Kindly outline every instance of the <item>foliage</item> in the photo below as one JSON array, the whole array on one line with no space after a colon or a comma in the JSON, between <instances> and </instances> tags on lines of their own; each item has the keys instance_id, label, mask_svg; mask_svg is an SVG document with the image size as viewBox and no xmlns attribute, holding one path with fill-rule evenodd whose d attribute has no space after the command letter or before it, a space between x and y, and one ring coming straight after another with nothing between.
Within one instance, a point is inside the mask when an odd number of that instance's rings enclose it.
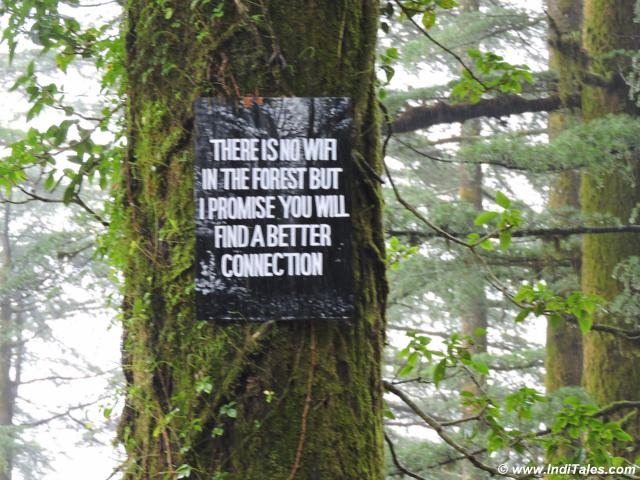
<instances>
[{"instance_id":1,"label":"foliage","mask_svg":"<svg viewBox=\"0 0 640 480\"><path fill-rule=\"evenodd\" d=\"M611 115L591 121L587 124L579 124L565 130L553 138L550 142L528 141L514 134L496 135L486 141L476 142L460 149L459 158L479 163L491 163L497 161L514 168L521 168L534 172L559 171L586 166L596 179L613 168L622 169L628 174L631 168L628 161L639 147L640 120L626 115Z\"/></svg>"},{"instance_id":2,"label":"foliage","mask_svg":"<svg viewBox=\"0 0 640 480\"><path fill-rule=\"evenodd\" d=\"M476 72L480 73L479 78L472 74L470 70L465 69L462 73L462 79L452 89L452 98L459 100L467 100L474 103L480 100L483 94L489 91L497 90L503 93L521 93L523 82L532 83L533 77L528 66L524 65L512 65L504 60L503 57L492 52L483 53L475 49L469 49L466 54L473 62Z\"/></svg>"},{"instance_id":3,"label":"foliage","mask_svg":"<svg viewBox=\"0 0 640 480\"><path fill-rule=\"evenodd\" d=\"M0 178L0 186L6 189L27 180L27 170L37 171L47 193L56 194L62 202L82 205L81 192L85 183L98 185L105 191L117 180L117 170L122 153L119 147L122 132L119 114L124 75L123 39L118 34L116 25L112 20L98 26L82 25L79 20L62 11L80 5L75 1L11 1L3 3L2 12L7 21L2 38L8 45L11 59L15 56L19 43L27 43L25 33L42 55L28 62L24 71L15 81L10 90L22 90L31 106L27 114L27 121L46 114L60 119L46 128L30 127L23 138L8 145L11 153L4 158ZM91 65L101 73L101 102L93 107L97 112L87 112L87 105L75 105L66 101L67 95L58 80L44 84L39 79L45 76L38 68L48 69L50 59L49 52L54 52L55 67L64 75L72 63L84 66ZM106 135L108 141L98 140Z\"/></svg>"}]
</instances>

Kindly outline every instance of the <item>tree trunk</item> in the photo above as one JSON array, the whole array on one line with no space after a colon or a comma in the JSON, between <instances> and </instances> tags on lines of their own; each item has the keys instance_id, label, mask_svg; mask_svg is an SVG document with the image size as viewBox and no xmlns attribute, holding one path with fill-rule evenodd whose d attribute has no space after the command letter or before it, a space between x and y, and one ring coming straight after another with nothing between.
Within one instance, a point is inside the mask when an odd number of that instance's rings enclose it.
<instances>
[{"instance_id":1,"label":"tree trunk","mask_svg":"<svg viewBox=\"0 0 640 480\"><path fill-rule=\"evenodd\" d=\"M14 385L11 378L12 360L12 335L13 331L11 302L9 294L6 290L0 297L0 480L11 480L13 463L13 417L15 398ZM0 243L1 247L0 258L0 286L5 285L10 273L12 260L9 232L11 209L11 203L5 202L3 206L3 222Z\"/></svg>"},{"instance_id":2,"label":"tree trunk","mask_svg":"<svg viewBox=\"0 0 640 480\"><path fill-rule=\"evenodd\" d=\"M128 154L122 169L122 254L125 277L123 360L129 388L120 433L128 454L126 479L174 478L186 471L195 479L257 480L318 479L382 479L382 398L380 364L384 335L385 280L380 187L372 171L381 171L377 105L374 87L374 50L378 18L376 1L305 2L300 0L226 1L220 10L214 2L140 1L130 2L127 12L128 124ZM352 185L353 256L357 318L352 321L304 321L261 324L200 322L194 316L194 296L193 103L197 96L242 96L351 96L355 105L353 135L354 173Z\"/></svg>"},{"instance_id":3,"label":"tree trunk","mask_svg":"<svg viewBox=\"0 0 640 480\"><path fill-rule=\"evenodd\" d=\"M584 386L599 404L603 405L618 400L640 400L640 351L637 344L611 334L592 332L584 338ZM629 67L629 56L609 55L614 51L634 51L640 48L640 26L633 21L635 0L585 0L583 36L584 47L592 62L591 67L594 73L605 76L613 75ZM585 292L599 294L610 300L620 293L621 285L611 276L615 268L621 261L640 253L640 237L636 234L613 234L609 235L586 235L583 241L582 272L582 287ZM604 176L597 178L586 173L582 177L581 201L585 214L610 214L626 223L640 200L640 191L637 186L640 179L639 159L629 159L629 165L623 165ZM583 94L583 113L587 121L613 113L637 113L635 105L629 100L626 85L619 81L615 87L605 88L593 86L585 87ZM637 439L631 451L619 452L633 460L640 451L640 416L636 415L627 424L628 431ZM603 323L620 325L622 321L611 315L598 319ZM625 167L631 167L631 172L626 172Z\"/></svg>"},{"instance_id":4,"label":"tree trunk","mask_svg":"<svg viewBox=\"0 0 640 480\"><path fill-rule=\"evenodd\" d=\"M578 79L581 69L580 61L575 52L562 48L558 48L558 43L563 41L563 37L573 37L580 32L582 17L582 1L547 0L548 12L552 24L550 30L550 67L558 73L559 81L559 94L563 99L578 94L580 83ZM582 335L575 325L564 323L557 326L547 325L546 350L546 371L545 384L547 392L551 393L565 386L580 386L582 378ZM579 192L580 178L578 173L573 171L559 173L554 182L549 200L549 209L555 210L554 216L563 215L562 209L579 209ZM576 117L571 112L550 112L549 117L550 138L556 136ZM576 266L575 273L579 277L579 261L575 261Z\"/></svg>"},{"instance_id":5,"label":"tree trunk","mask_svg":"<svg viewBox=\"0 0 640 480\"><path fill-rule=\"evenodd\" d=\"M461 329L462 335L472 337L475 342L471 350L474 354L487 352L486 335L476 336L476 331L480 329L487 330L487 312L484 275L477 269L469 269L470 277L462 284ZM469 165L461 164L459 168L460 180L458 191L460 200L471 205L474 210L479 213L483 208L482 198L483 174L481 164ZM461 123L461 137L479 138L482 126L480 119L472 119ZM464 0L460 2L462 12L479 12L479 0ZM470 381L464 387L469 390L478 393L474 382Z\"/></svg>"},{"instance_id":6,"label":"tree trunk","mask_svg":"<svg viewBox=\"0 0 640 480\"><path fill-rule=\"evenodd\" d=\"M472 267L474 261L466 251L465 256L470 267L467 271L465 280L460 287L460 333L465 337L473 338L473 343L469 349L472 355L487 354L487 334L478 335L479 330L487 331L488 327L487 301L485 290L485 277L481 269ZM461 181L459 189L459 196L461 200L470 203L477 212L482 211L482 196L483 174L481 165L460 165ZM471 392L477 396L483 395L482 389L487 379L483 376L475 379L467 376L462 386L462 390ZM469 462L464 462L462 466L461 479L466 480L484 478L483 474L473 465ZM479 120L466 121L462 126L462 135L479 135L481 128ZM463 407L463 416L471 416L478 413L478 407ZM484 429L484 424L479 426Z\"/></svg>"},{"instance_id":7,"label":"tree trunk","mask_svg":"<svg viewBox=\"0 0 640 480\"><path fill-rule=\"evenodd\" d=\"M473 344L470 349L472 354L487 354L487 334L477 335L479 329L486 332L488 327L487 306L485 288L485 278L481 270L476 268L468 268L468 276L461 286L461 298L460 327L462 335L473 339ZM483 176L482 165L469 165L461 164L459 168L460 174L460 183L458 191L460 200L469 203L476 212L481 212L483 208L482 199ZM464 122L461 126L461 137L480 137L482 125L480 119L472 119ZM464 462L461 476L462 480L471 480L479 476L478 470L469 462ZM478 12L480 7L478 0L463 0L460 4L462 12ZM463 390L469 391L476 395L482 395L481 389L472 378L466 378L463 384ZM470 416L478 413L474 407L468 407L463 410L463 415ZM469 262L473 262L472 256L465 253ZM485 383L485 377L478 379L481 385Z\"/></svg>"}]
</instances>

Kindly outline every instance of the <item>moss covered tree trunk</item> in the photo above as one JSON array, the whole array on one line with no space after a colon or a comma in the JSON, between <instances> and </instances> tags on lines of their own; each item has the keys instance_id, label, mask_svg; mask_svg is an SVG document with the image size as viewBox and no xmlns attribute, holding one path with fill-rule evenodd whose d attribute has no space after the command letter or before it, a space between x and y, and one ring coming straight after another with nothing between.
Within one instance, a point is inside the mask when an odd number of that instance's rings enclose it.
<instances>
[{"instance_id":1,"label":"moss covered tree trunk","mask_svg":"<svg viewBox=\"0 0 640 480\"><path fill-rule=\"evenodd\" d=\"M579 52L577 48L582 19L582 2L573 0L548 0L547 5L551 25L549 31L549 62L550 68L557 72L559 93L564 100L579 92L582 67ZM547 329L545 365L546 369L545 384L547 392L551 393L563 387L581 385L582 375L582 335L575 325L568 323L554 326L548 323ZM549 208L554 216L564 217L571 210L579 209L579 196L580 176L575 170L559 173L554 180L549 200ZM549 116L550 137L554 137L571 124L575 116L572 112L551 112ZM579 257L575 262L575 275L579 277ZM569 290L574 289L574 281L571 279ZM556 252L562 256L564 252Z\"/></svg>"},{"instance_id":2,"label":"moss covered tree trunk","mask_svg":"<svg viewBox=\"0 0 640 480\"><path fill-rule=\"evenodd\" d=\"M636 50L640 48L640 25L633 22L635 0L585 0L583 36L584 47L591 60L591 69L593 73L616 79L609 88L590 86L583 89L583 114L587 120L613 113L638 113L629 98L626 86L615 74L628 68L629 57L622 54L622 50ZM619 400L640 400L640 349L637 344L614 335L593 332L585 337L584 350L585 363L584 374L584 386L598 403L605 404ZM581 201L585 214L606 214L616 217L621 223L628 223L632 213L640 201L640 190L637 185L640 180L639 158L629 159L630 171L626 170L627 165L621 165L603 177L596 178L586 173L582 178ZM614 298L621 290L621 285L611 276L616 266L627 258L640 255L640 237L636 234L618 234L614 235L585 236L583 243L582 272L582 284L584 291L601 295L608 299ZM636 439L632 452L623 452L632 460L640 451L640 417L636 415L628 422L627 426ZM622 320L610 315L597 320L609 324L621 324Z\"/></svg>"},{"instance_id":3,"label":"moss covered tree trunk","mask_svg":"<svg viewBox=\"0 0 640 480\"><path fill-rule=\"evenodd\" d=\"M126 259L123 356L129 391L120 431L128 456L126 479L192 478L237 480L338 479L381 479L383 458L381 420L382 402L380 363L384 334L385 283L380 186L372 172L381 170L374 74L374 50L377 26L377 2L373 0L304 1L300 0L227 1L223 2L130 0L127 8L128 120L128 153L122 173L122 258ZM355 104L353 135L354 165L352 218L354 227L353 270L355 275L357 319L350 321L313 321L254 324L201 322L194 317L194 304L193 103L197 96L246 96L350 96Z\"/></svg>"}]
</instances>

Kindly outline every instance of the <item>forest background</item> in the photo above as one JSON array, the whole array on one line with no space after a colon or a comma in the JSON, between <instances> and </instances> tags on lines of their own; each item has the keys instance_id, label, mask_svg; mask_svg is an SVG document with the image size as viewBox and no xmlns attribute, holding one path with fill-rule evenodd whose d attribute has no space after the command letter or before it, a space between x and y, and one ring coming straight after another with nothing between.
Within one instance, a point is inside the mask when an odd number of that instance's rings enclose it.
<instances>
[{"instance_id":1,"label":"forest background","mask_svg":"<svg viewBox=\"0 0 640 480\"><path fill-rule=\"evenodd\" d=\"M637 193L639 124L636 117L639 35L634 2L529 2L427 0L381 2L377 62L385 169L360 172L381 185L385 198L386 263L390 288L384 363L386 478L488 478L499 473L496 466L572 462L619 467L637 463L640 395L638 303L640 276L638 257ZM0 167L0 182L3 187L0 370L0 478L71 478L84 478L100 464L106 478L119 478L126 466L125 455L110 444L127 389L117 367L123 264L132 252L115 246L124 214L115 193L122 174L119 168L126 147L123 99L127 88L121 6L116 2L45 1L3 1L4 90L7 98L1 134L5 159ZM237 14L238 2L195 1L187 8L202 9L214 19ZM169 474L180 479L201 475L185 451L183 462L172 458ZM179 75L168 53L156 67L161 77ZM94 460L77 470L81 458L87 459L87 445L96 445L97 457L113 457L113 463ZM168 27L178 21L178 9L156 1ZM218 412L229 423L239 414L232 398ZM58 438L70 438L77 446L63 448L75 467L62 463ZM210 394L215 386L206 375L193 385L199 394ZM264 26L264 15L256 12L246 20ZM167 411L156 436L160 439L172 413ZM221 421L207 434L224 437ZM194 431L175 430L183 443Z\"/></svg>"}]
</instances>

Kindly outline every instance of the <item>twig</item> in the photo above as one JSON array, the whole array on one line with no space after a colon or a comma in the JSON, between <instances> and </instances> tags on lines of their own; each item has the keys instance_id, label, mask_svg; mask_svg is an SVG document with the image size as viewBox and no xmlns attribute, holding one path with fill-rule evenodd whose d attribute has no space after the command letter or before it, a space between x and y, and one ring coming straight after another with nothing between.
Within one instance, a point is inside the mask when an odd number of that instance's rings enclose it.
<instances>
[{"instance_id":1,"label":"twig","mask_svg":"<svg viewBox=\"0 0 640 480\"><path fill-rule=\"evenodd\" d=\"M114 478L116 474L117 474L122 471L123 467L122 463L121 465L119 465L112 470L112 473L104 480L110 480Z\"/></svg>"},{"instance_id":2,"label":"twig","mask_svg":"<svg viewBox=\"0 0 640 480\"><path fill-rule=\"evenodd\" d=\"M77 193L75 193L72 199L68 202L79 206L88 213L98 222L105 227L109 227L110 223L102 218L99 214L92 209L81 199ZM23 193L32 199L46 203L65 203L62 199L50 198L41 196L32 192L30 192L23 187L18 185L17 188Z\"/></svg>"},{"instance_id":3,"label":"twig","mask_svg":"<svg viewBox=\"0 0 640 480\"><path fill-rule=\"evenodd\" d=\"M488 91L489 87L475 75L473 71L469 68L461 57L453 51L438 41L432 36L420 25L415 21L406 8L399 0L395 0L395 2L407 16L409 20L424 36L441 49L451 55L463 68L469 75L474 80L486 91Z\"/></svg>"},{"instance_id":4,"label":"twig","mask_svg":"<svg viewBox=\"0 0 640 480\"><path fill-rule=\"evenodd\" d=\"M301 460L304 447L307 425L308 417L312 399L312 392L315 370L317 361L316 356L316 338L314 324L310 322L310 360L309 373L307 385L307 394L305 400L301 421L300 434L294 462L290 473L287 480L293 480L300 467Z\"/></svg>"},{"instance_id":5,"label":"twig","mask_svg":"<svg viewBox=\"0 0 640 480\"><path fill-rule=\"evenodd\" d=\"M21 381L19 385L25 385L34 383L51 381L55 383L59 382L63 382L80 380L91 379L99 377L105 375L118 369L119 368L113 368L109 370L97 372L98 373L81 376L72 377L68 376L53 375L45 377L35 378Z\"/></svg>"},{"instance_id":6,"label":"twig","mask_svg":"<svg viewBox=\"0 0 640 480\"><path fill-rule=\"evenodd\" d=\"M452 158L448 158L441 156L437 156L420 150L407 142L402 141L396 136L394 136L394 140L414 153L439 163L456 164L464 164L475 165L482 164L505 168L505 169L519 171L531 171L531 168L526 166L520 166L504 161L497 160L493 158L490 160L465 160ZM582 165L575 165L571 167L565 167L558 165L551 165L544 169L544 172L560 172L572 170Z\"/></svg>"},{"instance_id":7,"label":"twig","mask_svg":"<svg viewBox=\"0 0 640 480\"><path fill-rule=\"evenodd\" d=\"M171 474L175 473L173 466L173 462L171 446L169 436L167 432L166 428L161 431L164 445L165 443L165 450L167 465Z\"/></svg>"},{"instance_id":8,"label":"twig","mask_svg":"<svg viewBox=\"0 0 640 480\"><path fill-rule=\"evenodd\" d=\"M428 226L440 235L454 243L470 248L473 246L469 244L449 234L449 233L433 223L429 220L403 198L400 193L392 177L389 169L385 161L386 152L388 144L393 134L393 130L387 109L384 105L380 104L380 107L384 114L385 122L387 125L387 134L383 143L383 163L386 175L388 177L395 196L399 203L412 213L422 222Z\"/></svg>"},{"instance_id":9,"label":"twig","mask_svg":"<svg viewBox=\"0 0 640 480\"><path fill-rule=\"evenodd\" d=\"M389 448L392 460L397 469L405 475L418 480L426 480L426 478L418 475L410 471L400 464L396 454L394 446L389 437L385 432L384 434L384 438Z\"/></svg>"},{"instance_id":10,"label":"twig","mask_svg":"<svg viewBox=\"0 0 640 480\"><path fill-rule=\"evenodd\" d=\"M470 452L465 448L454 440L444 429L443 425L430 415L425 412L421 409L403 392L388 382L383 382L384 389L389 392L395 395L399 398L417 415L430 427L434 430L443 441L455 450L462 454L467 460L477 468L487 472L495 476L501 476L516 479L520 479L533 478L529 475L524 476L509 474L501 474L498 469L484 463L478 458L474 452Z\"/></svg>"},{"instance_id":11,"label":"twig","mask_svg":"<svg viewBox=\"0 0 640 480\"><path fill-rule=\"evenodd\" d=\"M34 428L48 423L55 420L68 416L73 411L82 409L86 408L95 404L105 397L101 397L93 401L69 407L66 411L53 415L50 417L32 422L21 424L19 428Z\"/></svg>"}]
</instances>

